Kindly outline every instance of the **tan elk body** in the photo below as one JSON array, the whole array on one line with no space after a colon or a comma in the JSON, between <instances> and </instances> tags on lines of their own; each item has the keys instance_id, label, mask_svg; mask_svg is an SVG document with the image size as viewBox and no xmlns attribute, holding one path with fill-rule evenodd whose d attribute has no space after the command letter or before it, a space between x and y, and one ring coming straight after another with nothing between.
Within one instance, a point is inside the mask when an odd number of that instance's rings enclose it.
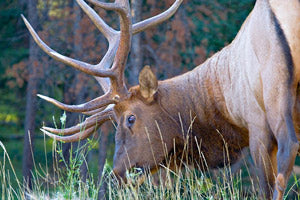
<instances>
[{"instance_id":1,"label":"tan elk body","mask_svg":"<svg viewBox=\"0 0 300 200\"><path fill-rule=\"evenodd\" d=\"M182 0L178 0L164 13L132 25L129 4L127 0L117 0L113 3L105 3L94 0L88 0L92 3L103 8L116 11L120 17L120 32L111 28L82 0L77 0L79 4L108 40L110 45L107 53L98 65L92 65L65 57L54 51L41 41L28 22L24 19L27 26L39 46L52 57L96 77L106 94L87 103L75 106L61 103L51 98L39 95L43 98L53 103L64 110L92 115L81 124L64 130L42 127L43 132L58 140L70 142L86 138L107 120L114 119L118 125L115 138L116 146L114 160L114 173L124 180L126 170L135 167L147 168L154 171L169 159L176 160L176 156L180 156L186 138L189 138L189 155L196 162L201 162L203 157L199 156L199 147L209 168L224 166L224 145L227 145L229 159L231 163L238 159L243 148L248 146L257 167L264 198L282 199L295 159L299 147L298 143L300 119L300 0L257 0L255 6L232 43L224 48L195 69L184 74L164 81L158 81L148 66L143 69L139 77L139 85L127 90L124 81L124 72L132 35L164 21L174 14ZM170 155L175 151L178 155Z\"/></svg>"}]
</instances>

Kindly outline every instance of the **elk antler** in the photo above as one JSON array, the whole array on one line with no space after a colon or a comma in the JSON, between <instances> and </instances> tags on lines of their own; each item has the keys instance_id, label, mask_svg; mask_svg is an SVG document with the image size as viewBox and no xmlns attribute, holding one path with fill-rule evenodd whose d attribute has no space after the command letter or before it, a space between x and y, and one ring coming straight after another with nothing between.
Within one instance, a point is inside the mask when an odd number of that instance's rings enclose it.
<instances>
[{"instance_id":1,"label":"elk antler","mask_svg":"<svg viewBox=\"0 0 300 200\"><path fill-rule=\"evenodd\" d=\"M64 129L57 129L46 127L42 127L40 130L49 136L57 140L65 142L72 142L87 138L88 137L95 131L105 122L112 119L113 117L113 110L110 108L94 115L88 118L82 123L76 126ZM56 134L64 135L65 136L54 135Z\"/></svg>"},{"instance_id":2,"label":"elk antler","mask_svg":"<svg viewBox=\"0 0 300 200\"><path fill-rule=\"evenodd\" d=\"M106 3L95 0L87 0L103 9L115 11L120 17L120 31L115 30L105 23L103 19L87 4L82 0L77 0L79 5L109 42L109 46L107 51L100 63L94 65L70 58L60 54L52 49L42 41L30 24L22 14L22 17L33 38L40 48L51 57L65 64L73 67L87 74L94 76L102 88L105 94L86 103L78 105L67 105L49 97L38 95L41 98L67 111L74 112L79 112L84 114L93 115L78 126L74 126L63 130L44 127L41 129L44 133L57 140L68 142L76 141L87 137L91 134L105 122L113 117L113 112L112 107L107 105L112 105L117 103L128 96L128 91L125 84L124 77L124 72L128 55L130 50L132 34L138 33L165 21L173 15L179 7L183 0L176 0L170 8L164 12L158 15L132 25L130 8L128 0L117 0L113 3ZM59 136L53 134L72 135L70 136ZM81 133L83 127L87 129Z\"/></svg>"}]
</instances>

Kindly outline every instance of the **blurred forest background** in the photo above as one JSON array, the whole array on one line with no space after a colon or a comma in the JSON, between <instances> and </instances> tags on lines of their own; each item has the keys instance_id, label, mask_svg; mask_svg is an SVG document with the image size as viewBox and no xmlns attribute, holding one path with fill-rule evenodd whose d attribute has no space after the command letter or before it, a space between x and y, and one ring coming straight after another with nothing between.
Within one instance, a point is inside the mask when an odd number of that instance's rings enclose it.
<instances>
[{"instance_id":1,"label":"blurred forest background","mask_svg":"<svg viewBox=\"0 0 300 200\"><path fill-rule=\"evenodd\" d=\"M30 171L33 167L32 154L36 163L45 166L44 136L39 129L43 124L54 127L54 118L57 126L61 126L60 121L63 111L37 97L38 93L46 95L68 104L79 104L87 101L102 94L100 87L93 78L55 61L45 54L33 41L20 16L24 14L43 40L55 50L65 55L94 64L100 61L107 49L107 42L88 18L80 9L75 0L0 0L0 129L0 139L4 144L14 164L18 177L25 177L30 179ZM176 14L167 22L133 37L132 48L127 65L126 74L128 85L133 85L137 84L139 72L144 65L150 65L160 80L175 76L192 69L214 53L232 41L240 27L254 5L254 0L185 0ZM89 152L87 158L89 171L96 175L101 174L105 160L111 166L114 148L114 128L111 123L107 123L93 137L94 146ZM131 4L134 15L134 21L136 22L162 12L172 4L175 0L131 0ZM114 13L94 8L111 26L118 28L118 18ZM66 128L81 121L83 117L75 114L67 113ZM52 160L52 140L46 136L46 157L50 163ZM71 144L63 144L63 153L67 161ZM84 178L88 167L82 165L81 170Z\"/></svg>"}]
</instances>

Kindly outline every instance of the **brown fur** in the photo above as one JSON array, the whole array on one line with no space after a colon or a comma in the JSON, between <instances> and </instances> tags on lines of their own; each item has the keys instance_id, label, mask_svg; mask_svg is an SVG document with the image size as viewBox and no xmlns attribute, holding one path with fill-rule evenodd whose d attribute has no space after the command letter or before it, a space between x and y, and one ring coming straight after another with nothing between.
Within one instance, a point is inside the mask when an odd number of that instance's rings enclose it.
<instances>
[{"instance_id":1,"label":"brown fur","mask_svg":"<svg viewBox=\"0 0 300 200\"><path fill-rule=\"evenodd\" d=\"M118 124L116 135L116 150L114 158L114 171L119 177L124 178L126 170L134 166L153 169L159 168L159 164L164 163L174 150L174 143L178 157L182 151L185 139L189 137L189 157L198 164L204 161L199 153L199 146L209 168L222 167L228 159L232 164L237 160L242 149L249 146L253 158L258 169L262 194L265 198L281 199L294 162L299 145L295 134L299 135L300 113L300 93L297 87L299 80L299 64L295 52L300 52L299 42L300 38L296 37L300 29L300 14L293 20L298 24L292 24L293 32L290 24L286 25L289 17L295 17L287 13L300 13L293 10L299 7L299 1L276 1L258 0L253 10L247 19L233 42L201 65L189 72L177 77L156 83L156 78L151 75L150 68L143 72L139 79L143 84L143 91L157 91L142 93L139 85L130 89L130 97L121 101L114 108L115 114ZM131 114L135 116L136 120L133 125L129 125L128 118ZM282 11L278 6L291 9L283 16L279 15ZM229 159L224 156L225 143L228 148ZM287 6L291 2L297 6Z\"/></svg>"}]
</instances>

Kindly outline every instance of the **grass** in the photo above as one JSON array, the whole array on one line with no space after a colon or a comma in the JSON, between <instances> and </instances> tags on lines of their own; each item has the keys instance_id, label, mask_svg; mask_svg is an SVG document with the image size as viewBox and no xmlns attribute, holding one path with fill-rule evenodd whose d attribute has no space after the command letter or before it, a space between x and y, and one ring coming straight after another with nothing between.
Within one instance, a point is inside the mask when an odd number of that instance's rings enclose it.
<instances>
[{"instance_id":1,"label":"grass","mask_svg":"<svg viewBox=\"0 0 300 200\"><path fill-rule=\"evenodd\" d=\"M148 175L142 185L136 185L135 181L140 175L137 173L128 173L127 176L131 183L126 185L121 185L115 184L114 178L109 175L111 168L106 164L103 175L99 182L91 173L85 182L83 182L80 173L80 167L85 160L87 153L93 143L89 142L79 148L74 148L69 161L64 160L62 155L60 143L53 142L52 151L58 162L53 162L52 166L41 167L41 165L35 163L33 171L33 187L31 191L27 190L26 185L17 177L14 167L6 150L4 145L0 141L0 145L3 150L3 155L0 172L1 192L1 199L23 199L27 198L36 199L97 199L99 193L102 189L105 181L106 189L105 195L106 199L256 199L256 191L249 192L243 184L243 179L241 171L234 175L228 176L230 168L225 168L221 170L203 173L188 167L176 172L166 169L162 169L154 176ZM16 180L17 184L13 187L12 180ZM45 159L47 163L46 148L45 150ZM59 164L64 167L58 167Z\"/></svg>"},{"instance_id":2,"label":"grass","mask_svg":"<svg viewBox=\"0 0 300 200\"><path fill-rule=\"evenodd\" d=\"M175 171L170 170L165 166L161 166L161 170L157 173L153 175L142 176L139 170L133 170L127 173L127 178L129 183L120 185L116 183L115 179L111 174L111 167L107 162L99 181L88 168L87 173L88 175L85 181L81 175L81 166L86 163L87 154L96 144L93 140L89 140L83 145L72 146L70 154L70 158L66 161L62 154L62 144L51 140L52 142L52 160L49 159L49 141L44 137L44 158L45 163L34 163L32 184L33 188L29 191L24 182L18 178L18 174L5 147L0 140L0 152L4 151L0 158L0 198L9 200L12 199L97 199L104 196L105 199L186 199L203 199L207 200L218 199L238 200L243 199L258 199L259 191L257 184L259 181L251 169L252 162L250 158L246 156L242 161L244 163L242 168L233 172L231 167L227 166L221 169L202 172L193 167L193 163L180 163L185 168L179 168ZM299 193L300 189L299 177L293 174L290 180L289 185L286 191L286 199L300 199ZM137 184L141 177L145 179L143 184Z\"/></svg>"},{"instance_id":3,"label":"grass","mask_svg":"<svg viewBox=\"0 0 300 200\"><path fill-rule=\"evenodd\" d=\"M127 177L131 182L126 185L121 185L115 184L114 178L110 175L111 169L109 165L105 166L104 172L101 180L98 181L90 172L86 182L82 181L80 174L80 167L84 162L88 151L94 143L88 142L79 148L74 148L73 153L69 161L63 160L60 143L53 142L53 155L58 160L52 166L40 167L36 163L33 172L33 189L28 191L22 181L18 179L12 163L4 145L0 141L0 145L4 152L0 170L1 194L1 199L23 199L27 198L32 199L97 199L100 192L106 184L105 198L108 199L232 199L236 200L243 199L258 199L258 191L253 183L254 181L248 173L247 166L233 174L230 167L226 167L218 170L213 170L203 173L189 166L181 169L175 172L164 168L154 175L150 175L146 176L144 183L140 185L136 185L136 180L140 177L140 173L127 173ZM289 198L298 199L299 195L292 191L299 190L299 179L293 174L291 185L287 190L287 194ZM16 186L11 185L14 179L18 180ZM58 167L59 163L64 167Z\"/></svg>"}]
</instances>

